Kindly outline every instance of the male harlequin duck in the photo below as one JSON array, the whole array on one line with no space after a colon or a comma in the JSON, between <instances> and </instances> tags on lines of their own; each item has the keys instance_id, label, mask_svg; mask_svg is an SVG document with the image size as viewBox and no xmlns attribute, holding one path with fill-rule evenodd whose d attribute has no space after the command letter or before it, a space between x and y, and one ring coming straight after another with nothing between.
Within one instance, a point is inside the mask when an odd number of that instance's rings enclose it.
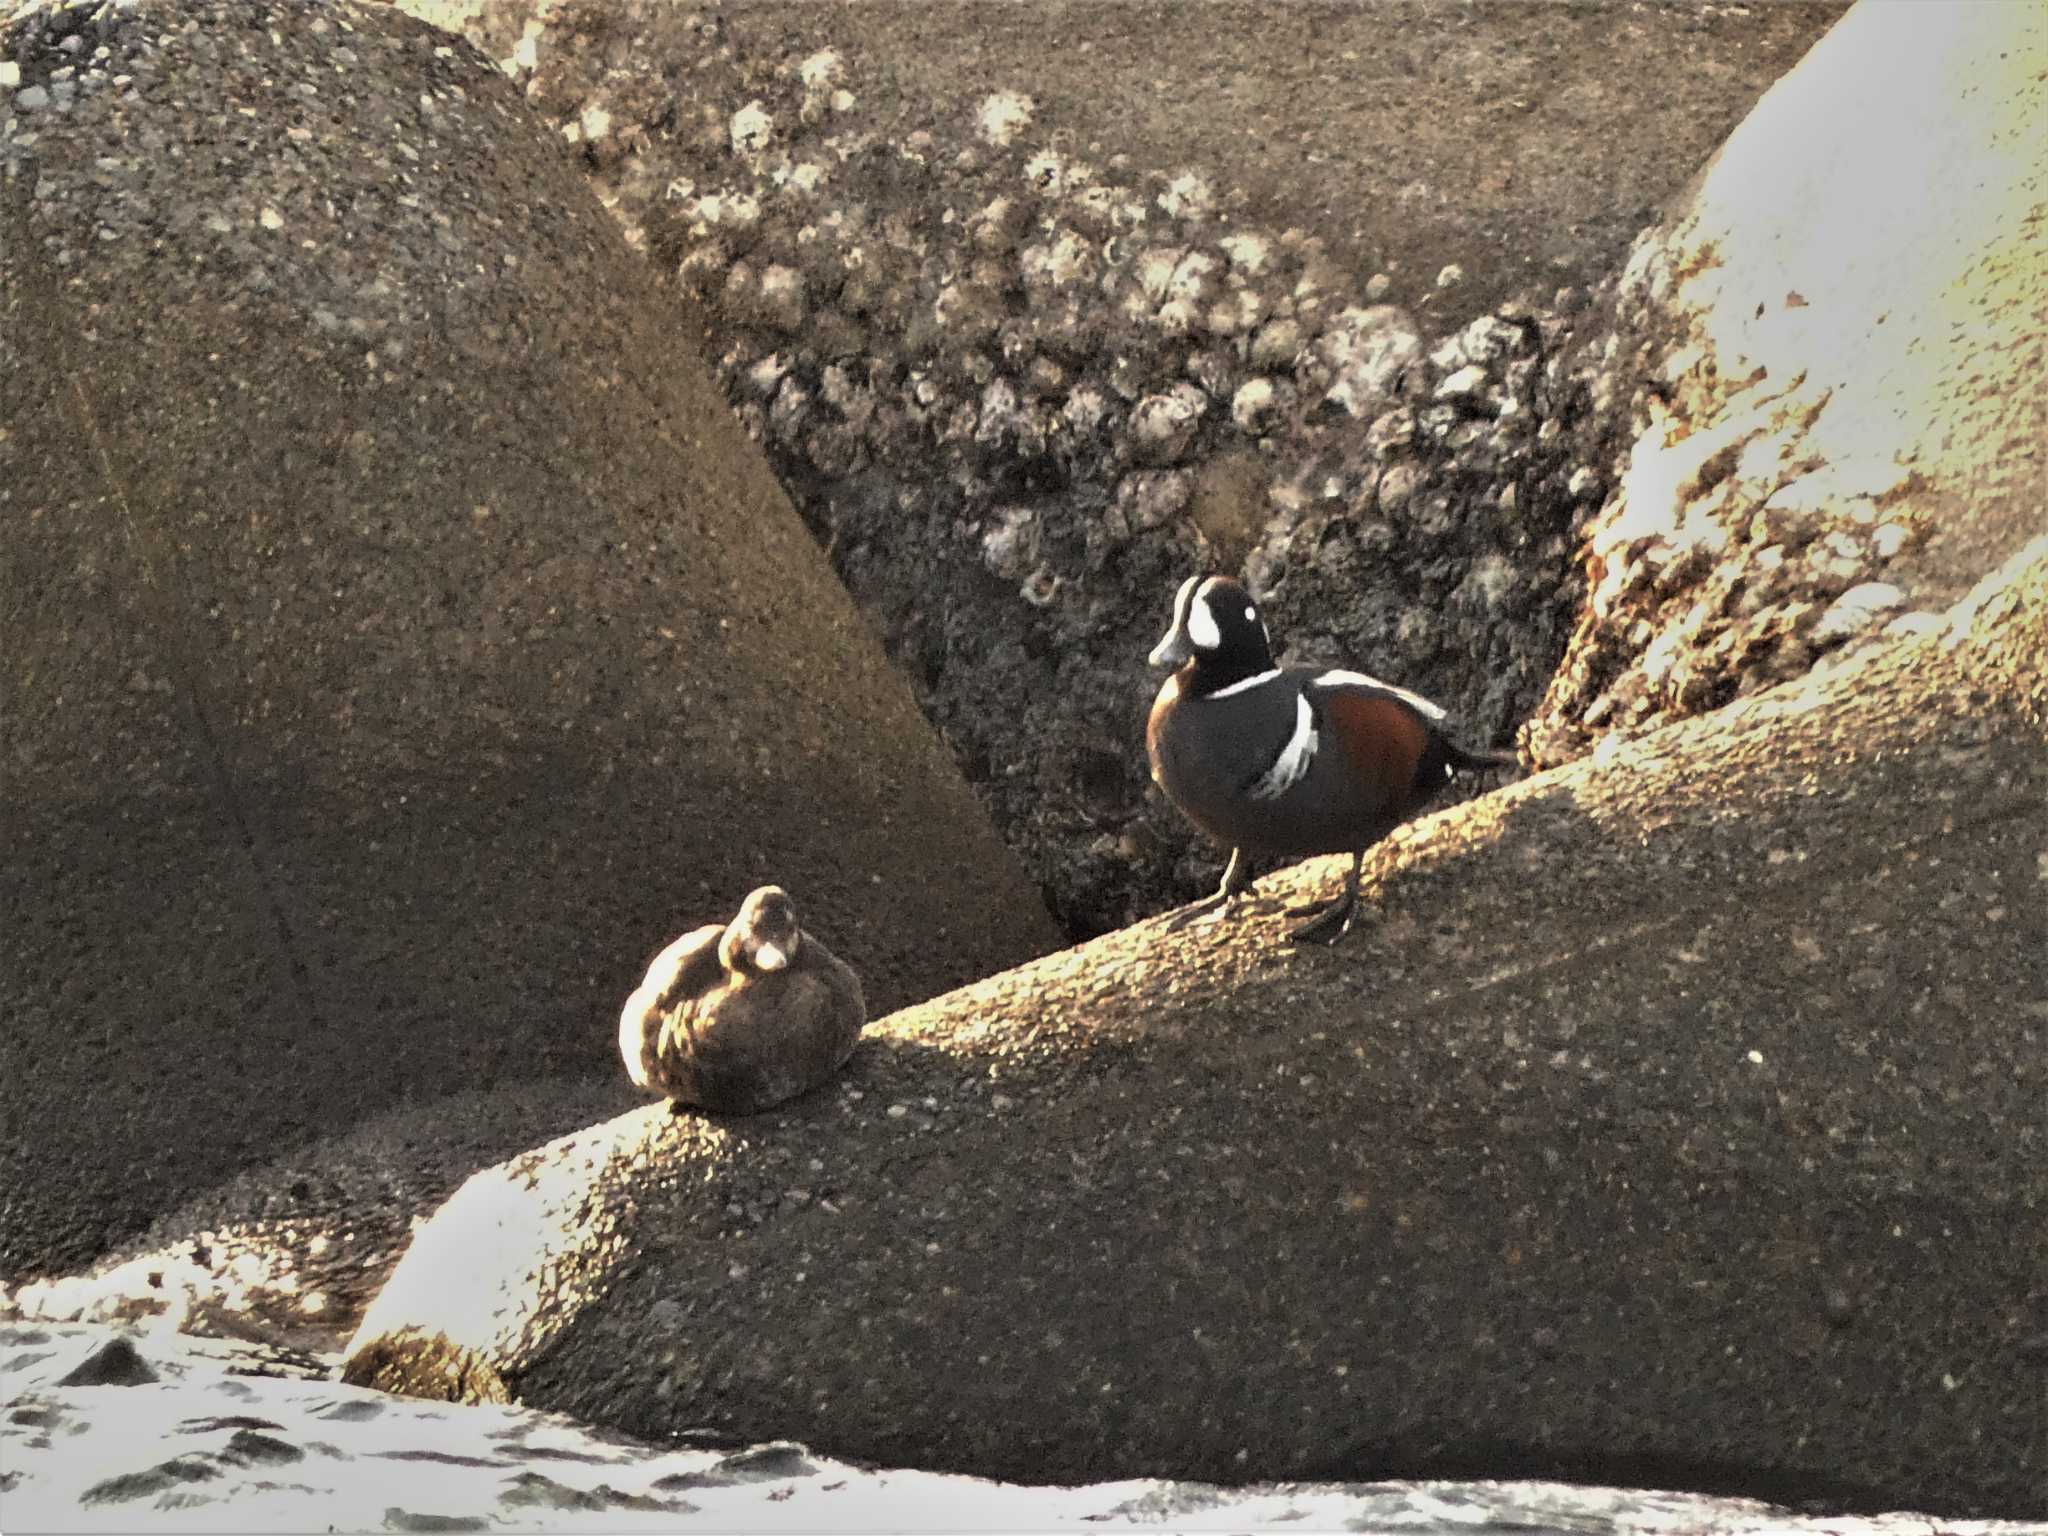
<instances>
[{"instance_id":1,"label":"male harlequin duck","mask_svg":"<svg viewBox=\"0 0 2048 1536\"><path fill-rule=\"evenodd\" d=\"M779 1104L827 1080L851 1054L865 1021L864 995L856 974L815 938L801 932L791 900L779 886L763 886L750 893L731 924L701 926L668 945L651 963L645 979L625 1004L620 1019L620 1049L630 1076L638 1088L719 1113L748 1114Z\"/></svg>"},{"instance_id":2,"label":"male harlequin duck","mask_svg":"<svg viewBox=\"0 0 2048 1536\"><path fill-rule=\"evenodd\" d=\"M1245 587L1228 577L1192 577L1178 589L1170 630L1150 655L1151 665L1177 668L1160 689L1148 718L1147 741L1153 779L1184 815L1233 851L1217 893L1176 919L1175 927L1208 910L1223 907L1253 884L1245 864L1247 851L1291 858L1348 850L1353 859L1340 897L1299 911L1320 914L1290 934L1297 941L1335 942L1352 926L1362 853L1437 794L1457 771L1513 764L1509 755L1466 752L1444 736L1445 710L1413 693L1355 672L1275 665L1267 632Z\"/></svg>"}]
</instances>

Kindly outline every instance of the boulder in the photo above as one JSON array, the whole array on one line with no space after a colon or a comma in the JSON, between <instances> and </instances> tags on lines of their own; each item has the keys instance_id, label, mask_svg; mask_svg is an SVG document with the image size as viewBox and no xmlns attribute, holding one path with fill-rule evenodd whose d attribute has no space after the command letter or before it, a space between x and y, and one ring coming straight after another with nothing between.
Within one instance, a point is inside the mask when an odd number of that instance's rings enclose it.
<instances>
[{"instance_id":1,"label":"boulder","mask_svg":"<svg viewBox=\"0 0 2048 1536\"><path fill-rule=\"evenodd\" d=\"M1425 692L1497 745L1536 708L1568 636L1580 591L1571 564L1583 390L1544 382L1567 308L1532 310L1608 271L1636 230L1841 7L1835 5L1579 14L1502 5L1411 5L1394 27L1374 8L1204 4L1198 18L1171 4L811 8L792 30L783 4L607 0L403 0L477 40L570 144L630 241L699 301L720 379L1003 831L1074 935L1094 935L1214 887L1216 856L1149 787L1136 741L1153 685L1143 665L1179 581L1197 569L1246 574L1296 660L1357 665Z\"/></svg>"},{"instance_id":2,"label":"boulder","mask_svg":"<svg viewBox=\"0 0 2048 1536\"><path fill-rule=\"evenodd\" d=\"M1403 7L1398 26L1370 5L1277 9L1253 0L1210 0L1195 14L1168 0L1124 0L1114 7L1055 0L1010 10L886 6L814 9L792 30L783 0L728 0L670 5L639 0L397 0L406 10L469 35L492 55L523 71L601 8L644 48L659 41L648 21L668 11L702 38L701 57L663 60L661 68L742 73L753 92L726 103L715 124L726 143L739 113L790 92L780 148L814 124L905 137L922 129L935 165L961 154L1057 141L1080 150L1099 180L1128 166L1156 212L1226 211L1235 227L1301 228L1329 246L1335 265L1362 285L1377 272L1405 303L1424 298L1454 328L1528 289L1590 284L1611 269L1654 210L1676 194L1756 100L1847 9L1847 0L1790 0L1769 6L1532 12L1511 0L1426 0ZM639 112L649 99L636 63L607 57L585 101L546 108L598 144L597 160L650 147ZM1460 268L1460 282L1434 287L1446 263Z\"/></svg>"},{"instance_id":3,"label":"boulder","mask_svg":"<svg viewBox=\"0 0 2048 1536\"><path fill-rule=\"evenodd\" d=\"M1611 372L1595 402L1637 425L1616 490L1583 532L1587 602L1564 659L1523 739L1539 765L1567 761L1612 731L1634 735L1802 673L1826 651L1925 623L2041 529L2048 425L2048 266L2041 258L2044 205L2038 128L2048 113L2048 7L2027 3L1989 6L1858 5L1764 98L1706 168L1672 219L1640 240L1621 278Z\"/></svg>"},{"instance_id":4,"label":"boulder","mask_svg":"<svg viewBox=\"0 0 2048 1536\"><path fill-rule=\"evenodd\" d=\"M88 1268L0 1286L0 1319L50 1325L111 1324L234 1342L285 1357L329 1357L341 1350L408 1246L416 1225L473 1174L546 1138L620 1113L644 1100L623 1071L482 1083L420 1104L400 1103L331 1135L284 1145L275 1155L179 1202Z\"/></svg>"},{"instance_id":5,"label":"boulder","mask_svg":"<svg viewBox=\"0 0 2048 1536\"><path fill-rule=\"evenodd\" d=\"M2048 791L2048 537L1986 579L1935 628L1836 659L1799 680L1410 825L1374 854L1380 918L1333 950L1287 946L1277 911L1220 928L1138 926L881 1019L834 1086L767 1115L732 1122L646 1109L580 1131L472 1178L419 1232L351 1344L348 1380L429 1395L461 1381L653 1438L688 1427L795 1436L827 1453L1012 1479L1528 1476L1729 1490L1851 1507L2048 1516L2048 921L2039 815ZM1343 864L1331 858L1270 882L1283 897L1329 889Z\"/></svg>"},{"instance_id":6,"label":"boulder","mask_svg":"<svg viewBox=\"0 0 2048 1536\"><path fill-rule=\"evenodd\" d=\"M767 879L786 884L881 1008L905 1004L1045 950L1060 936L715 386L671 300L504 78L468 45L383 5L145 3L32 5L0 26L0 494L10 529L0 576L0 759L6 763L0 1071L0 1275L50 1270L83 1261L187 1195L296 1142L410 1104L434 1135L433 1102L460 1087L617 1072L616 1010L660 945Z\"/></svg>"}]
</instances>

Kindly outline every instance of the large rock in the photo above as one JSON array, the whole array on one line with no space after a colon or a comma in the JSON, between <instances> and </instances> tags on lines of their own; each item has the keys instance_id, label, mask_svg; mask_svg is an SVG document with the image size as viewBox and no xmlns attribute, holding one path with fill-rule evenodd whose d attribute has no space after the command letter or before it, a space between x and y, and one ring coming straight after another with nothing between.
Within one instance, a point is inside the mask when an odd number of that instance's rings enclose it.
<instances>
[{"instance_id":1,"label":"large rock","mask_svg":"<svg viewBox=\"0 0 2048 1536\"><path fill-rule=\"evenodd\" d=\"M2040 818L2048 787L2048 538L2039 540L1928 634L1897 639L1706 719L1685 722L1430 819L1387 845L1384 917L1333 952L1286 946L1277 915L1214 933L1143 925L881 1020L836 1089L742 1123L637 1111L477 1175L425 1225L356 1336L348 1377L415 1393L515 1397L653 1436L690 1425L797 1436L832 1453L1020 1479L1518 1474L1726 1488L1847 1505L2048 1515L2048 928ZM1274 883L1289 896L1335 881L1341 861L1319 860Z\"/></svg>"},{"instance_id":2,"label":"large rock","mask_svg":"<svg viewBox=\"0 0 2048 1536\"><path fill-rule=\"evenodd\" d=\"M501 75L463 43L376 4L37 6L0 30L0 415L8 535L0 573L0 755L6 767L0 1073L0 1273L75 1264L196 1189L298 1140L410 1103L430 1136L436 1097L468 1085L616 1070L615 1011L655 948L765 879L780 880L888 1008L1044 951L1058 935L676 324L673 306Z\"/></svg>"},{"instance_id":3,"label":"large rock","mask_svg":"<svg viewBox=\"0 0 2048 1536\"><path fill-rule=\"evenodd\" d=\"M89 1268L0 1286L0 1318L45 1324L108 1323L236 1341L266 1350L327 1357L342 1349L408 1246L415 1227L471 1175L552 1135L617 1115L645 1101L620 1070L484 1083L420 1104L401 1103L330 1135L288 1145L232 1178L185 1198Z\"/></svg>"},{"instance_id":4,"label":"large rock","mask_svg":"<svg viewBox=\"0 0 2048 1536\"><path fill-rule=\"evenodd\" d=\"M1022 122L1099 163L1113 158L1154 196L1198 180L1239 226L1305 229L1359 282L1383 270L1400 302L1422 300L1452 329L1526 290L1591 284L1610 270L1654 211L1677 193L1761 95L1847 7L1847 0L1797 0L1757 7L1583 7L1535 12L1517 0L1413 0L1395 18L1371 5L1272 6L1255 0L1209 0L1196 12L1169 0L1045 0L1004 8L922 5L810 7L792 28L786 0L680 0L667 8L754 66L833 51L844 74L822 84L820 107L893 137L924 129L946 159ZM397 0L405 9L485 41L493 57L517 59L551 47L561 0ZM639 99L630 65L598 95L619 132L636 132ZM1453 288L1432 288L1447 262L1465 274ZM849 110L830 110L835 87L858 99ZM617 0L629 30L640 0ZM695 72L706 61L669 60Z\"/></svg>"},{"instance_id":5,"label":"large rock","mask_svg":"<svg viewBox=\"0 0 2048 1536\"><path fill-rule=\"evenodd\" d=\"M1134 740L1151 688L1143 664L1177 583L1195 568L1244 572L1297 660L1340 661L1393 676L1452 707L1477 740L1504 742L1537 705L1578 606L1571 531L1606 483L1582 472L1583 388L1547 373L1567 324L1556 290L1596 278L1839 6L1537 14L1515 4L1360 7L1039 3L1025 8L811 7L793 29L781 4L617 0L403 0L469 32L563 134L632 241L700 301L719 377L1005 834L1076 934L1096 934L1214 886L1217 856L1149 786Z\"/></svg>"},{"instance_id":6,"label":"large rock","mask_svg":"<svg viewBox=\"0 0 2048 1536\"><path fill-rule=\"evenodd\" d=\"M1816 656L1898 626L1920 626L2042 528L2048 475L2048 265L2041 256L2048 206L2039 129L2048 116L2048 5L2026 1L1992 6L1859 5L1760 103L1714 159L1677 215L1639 242L1621 282L1614 376L1596 410L1632 411L1639 428L1615 495L1589 525L1583 551L1590 596L1570 649L1524 739L1539 764L1568 760L1611 731L1634 735L1806 671Z\"/></svg>"}]
</instances>

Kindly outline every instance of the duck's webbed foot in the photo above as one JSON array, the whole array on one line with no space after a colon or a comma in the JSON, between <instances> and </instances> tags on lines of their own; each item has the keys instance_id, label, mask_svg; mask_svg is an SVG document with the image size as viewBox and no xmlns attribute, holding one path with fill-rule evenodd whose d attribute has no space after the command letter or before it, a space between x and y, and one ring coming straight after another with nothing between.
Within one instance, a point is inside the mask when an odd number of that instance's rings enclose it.
<instances>
[{"instance_id":1,"label":"duck's webbed foot","mask_svg":"<svg viewBox=\"0 0 2048 1536\"><path fill-rule=\"evenodd\" d=\"M1355 853L1342 890L1336 897L1287 909L1290 916L1310 916L1312 920L1291 931L1289 937L1293 942L1334 944L1346 934L1353 925L1358 905L1358 881L1362 853Z\"/></svg>"},{"instance_id":2,"label":"duck's webbed foot","mask_svg":"<svg viewBox=\"0 0 2048 1536\"><path fill-rule=\"evenodd\" d=\"M1233 902L1239 896L1250 891L1256 882L1247 872L1248 861L1240 848L1233 850L1217 892L1180 910L1167 919L1166 931L1176 932L1198 921L1218 921L1231 915Z\"/></svg>"}]
</instances>

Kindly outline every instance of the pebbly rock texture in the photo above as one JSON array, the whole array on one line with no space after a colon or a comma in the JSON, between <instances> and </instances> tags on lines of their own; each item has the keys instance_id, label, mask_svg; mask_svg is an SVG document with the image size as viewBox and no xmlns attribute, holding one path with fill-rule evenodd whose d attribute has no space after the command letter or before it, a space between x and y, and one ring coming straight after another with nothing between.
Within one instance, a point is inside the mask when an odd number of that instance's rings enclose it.
<instances>
[{"instance_id":1,"label":"pebbly rock texture","mask_svg":"<svg viewBox=\"0 0 2048 1536\"><path fill-rule=\"evenodd\" d=\"M1584 532L1588 604L1523 746L1538 765L1568 760L1608 734L1635 735L1799 675L1829 651L1921 625L2043 527L2048 478L2048 267L2040 255L2048 207L2038 126L2048 115L2048 6L2030 3L1979 7L1859 6L1761 102L1703 173L1686 205L1637 244L1613 296L1614 323L1591 394L1594 414L1627 417L1633 439L1614 491Z\"/></svg>"},{"instance_id":2,"label":"pebbly rock texture","mask_svg":"<svg viewBox=\"0 0 2048 1536\"><path fill-rule=\"evenodd\" d=\"M1526 290L1587 285L1612 269L1656 207L1681 188L1756 100L1847 7L1846 0L1790 0L1769 6L1577 6L1534 13L1516 0L1411 0L1395 25L1372 7L1317 0L1277 7L1254 0L1208 0L1196 14L1173 0L1034 0L1028 5L967 9L932 0L877 6L788 6L784 0L723 0L702 8L741 57L830 49L842 57L855 110L899 137L922 128L944 141L955 123L974 132L1018 123L1094 154L1124 153L1160 189L1191 169L1208 181L1236 223L1314 233L1343 271L1384 275L1398 303L1426 302L1443 330L1455 329ZM482 20L494 58L516 55L528 22L555 6L493 7L484 0L399 0L406 9L455 30ZM1444 264L1458 264L1464 281L1445 291L1431 286ZM544 20L532 46L545 52Z\"/></svg>"},{"instance_id":3,"label":"pebbly rock texture","mask_svg":"<svg viewBox=\"0 0 2048 1536\"><path fill-rule=\"evenodd\" d=\"M467 45L380 4L162 3L34 5L0 26L0 494L10 529L0 576L0 755L6 763L0 1073L0 1275L44 1272L84 1261L194 1192L303 1140L411 1105L416 1141L463 1137L430 1105L463 1087L616 1072L616 1009L663 940L769 877L787 883L888 1007L928 995L1056 944L1052 923L673 322L673 306L504 79ZM534 1121L483 1160L532 1142Z\"/></svg>"},{"instance_id":4,"label":"pebbly rock texture","mask_svg":"<svg viewBox=\"0 0 2048 1536\"><path fill-rule=\"evenodd\" d=\"M1150 789L1138 740L1155 681L1142 664L1180 578L1203 568L1246 573L1297 660L1344 661L1427 692L1496 743L1531 713L1556 666L1582 593L1570 535L1605 494L1616 449L1586 410L1595 358L1567 358L1574 326L1597 226L1620 252L1648 182L1681 180L1832 7L1674 24L1663 17L1529 22L1515 7L1404 10L1398 36L1365 9L1209 10L1192 51L1180 17L1129 7L1033 6L1031 22L977 13L966 28L931 7L783 10L614 0L409 0L420 12L467 28L572 145L633 244L695 294L722 383L1004 832L1073 932L1096 933L1214 886L1219 860ZM1315 195L1266 196L1261 182L1302 186L1290 143L1222 131L1237 111L1305 117L1304 144L1333 120L1300 100L1334 101L1354 129ZM1650 137L1610 149L1628 91L1588 61L1646 47L1666 61ZM1198 57L1204 84L1097 119L1091 102L1127 95L1136 76L1113 61L1142 36L1148 69L1172 73ZM1461 61L1457 87L1418 78L1418 55ZM1480 222L1509 247L1459 267ZM1510 195L1503 136L1528 183ZM1243 66L1219 77L1217 47ZM1594 186L1616 201L1581 208Z\"/></svg>"},{"instance_id":5,"label":"pebbly rock texture","mask_svg":"<svg viewBox=\"0 0 2048 1536\"><path fill-rule=\"evenodd\" d=\"M1006 1478L1544 1476L1743 1491L1849 1506L2048 1516L2048 914L2039 816L2048 785L2048 536L1987 579L1933 631L1890 639L1704 719L1683 722L1403 829L1375 857L1385 912L1334 951L1287 946L1278 913L1217 931L1142 925L881 1020L834 1090L742 1123L635 1111L478 1174L424 1226L355 1338L348 1380L425 1391L452 1359L518 1398L651 1436L687 1426L799 1436L822 1452ZM1274 882L1289 897L1334 882L1342 863L1322 859Z\"/></svg>"}]
</instances>

